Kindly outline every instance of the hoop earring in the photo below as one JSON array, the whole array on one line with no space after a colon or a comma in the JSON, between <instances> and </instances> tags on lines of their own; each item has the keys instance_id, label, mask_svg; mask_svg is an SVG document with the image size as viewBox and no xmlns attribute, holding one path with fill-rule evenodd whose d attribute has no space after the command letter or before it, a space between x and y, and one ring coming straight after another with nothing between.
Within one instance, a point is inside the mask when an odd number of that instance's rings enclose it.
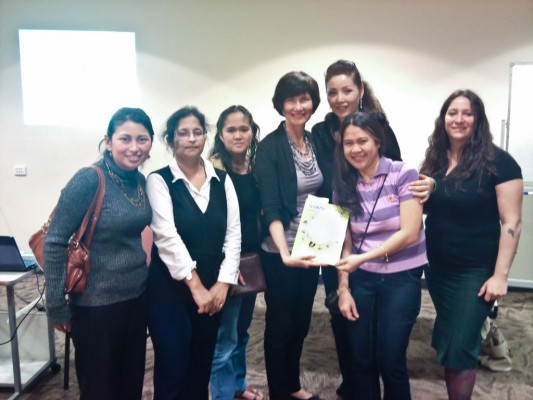
<instances>
[{"instance_id":1,"label":"hoop earring","mask_svg":"<svg viewBox=\"0 0 533 400\"><path fill-rule=\"evenodd\" d=\"M363 109L363 105L362 96L359 100L359 111L362 111Z\"/></svg>"}]
</instances>

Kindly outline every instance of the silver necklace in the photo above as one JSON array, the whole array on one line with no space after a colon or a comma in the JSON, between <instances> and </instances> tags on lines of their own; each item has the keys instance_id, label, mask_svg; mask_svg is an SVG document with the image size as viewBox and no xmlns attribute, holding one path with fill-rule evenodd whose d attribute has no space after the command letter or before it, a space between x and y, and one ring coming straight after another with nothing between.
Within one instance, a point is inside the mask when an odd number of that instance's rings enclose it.
<instances>
[{"instance_id":1,"label":"silver necklace","mask_svg":"<svg viewBox=\"0 0 533 400\"><path fill-rule=\"evenodd\" d=\"M317 167L316 162L315 155L309 142L307 138L305 138L307 149L304 155L300 152L290 139L289 140L291 147L293 158L295 165L305 176L309 176L313 175L316 171ZM303 157L309 157L309 155L312 156L308 159L303 160Z\"/></svg>"},{"instance_id":2,"label":"silver necklace","mask_svg":"<svg viewBox=\"0 0 533 400\"><path fill-rule=\"evenodd\" d=\"M293 151L297 153L301 158L303 158L307 159L311 151L311 147L308 142L307 138L304 137L304 143L303 150L301 149L288 137L289 142Z\"/></svg>"},{"instance_id":3,"label":"silver necklace","mask_svg":"<svg viewBox=\"0 0 533 400\"><path fill-rule=\"evenodd\" d=\"M285 122L283 125L286 136L290 145L291 150L296 168L300 170L305 176L310 176L315 173L317 168L316 163L315 155L313 151L310 143L308 139L304 133L304 144L305 150L300 150L296 145L290 138L287 132ZM312 156L308 159L309 155Z\"/></svg>"}]
</instances>

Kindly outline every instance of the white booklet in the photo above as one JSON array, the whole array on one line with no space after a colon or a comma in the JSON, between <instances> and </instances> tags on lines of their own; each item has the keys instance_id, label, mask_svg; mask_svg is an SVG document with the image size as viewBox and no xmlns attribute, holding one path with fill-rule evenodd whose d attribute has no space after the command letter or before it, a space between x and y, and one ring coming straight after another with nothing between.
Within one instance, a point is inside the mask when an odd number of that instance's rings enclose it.
<instances>
[{"instance_id":1,"label":"white booklet","mask_svg":"<svg viewBox=\"0 0 533 400\"><path fill-rule=\"evenodd\" d=\"M313 261L326 265L335 265L340 259L349 219L349 210L336 205L329 204L328 199L309 195L306 200L296 235L291 255L295 257L311 255L315 257Z\"/></svg>"}]
</instances>

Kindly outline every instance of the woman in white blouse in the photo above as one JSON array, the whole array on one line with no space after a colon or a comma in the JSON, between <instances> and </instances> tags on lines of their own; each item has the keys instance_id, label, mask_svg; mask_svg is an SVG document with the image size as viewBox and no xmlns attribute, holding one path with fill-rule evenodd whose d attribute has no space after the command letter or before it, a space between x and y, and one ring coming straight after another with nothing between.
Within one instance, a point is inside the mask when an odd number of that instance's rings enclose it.
<instances>
[{"instance_id":1,"label":"woman in white blouse","mask_svg":"<svg viewBox=\"0 0 533 400\"><path fill-rule=\"evenodd\" d=\"M150 174L147 180L147 193L153 210L152 227L154 238L148 285L150 303L149 329L155 352L154 379L154 399L208 399L208 387L212 360L220 319L220 312L225 302L229 285L237 284L241 237L238 201L231 179L223 171L215 170L210 162L201 156L205 143L207 131L205 117L197 108L188 106L180 109L170 116L162 136L175 158L168 166Z\"/></svg>"}]
</instances>

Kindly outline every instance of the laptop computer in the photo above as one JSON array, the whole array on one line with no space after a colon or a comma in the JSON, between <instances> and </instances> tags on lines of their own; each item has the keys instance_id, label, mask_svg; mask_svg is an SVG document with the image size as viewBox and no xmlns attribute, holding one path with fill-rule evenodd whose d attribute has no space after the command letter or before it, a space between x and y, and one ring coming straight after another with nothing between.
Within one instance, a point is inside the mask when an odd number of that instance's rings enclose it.
<instances>
[{"instance_id":1,"label":"laptop computer","mask_svg":"<svg viewBox=\"0 0 533 400\"><path fill-rule=\"evenodd\" d=\"M27 266L22 257L14 238L10 236L0 236L0 272L25 272L34 266Z\"/></svg>"}]
</instances>

